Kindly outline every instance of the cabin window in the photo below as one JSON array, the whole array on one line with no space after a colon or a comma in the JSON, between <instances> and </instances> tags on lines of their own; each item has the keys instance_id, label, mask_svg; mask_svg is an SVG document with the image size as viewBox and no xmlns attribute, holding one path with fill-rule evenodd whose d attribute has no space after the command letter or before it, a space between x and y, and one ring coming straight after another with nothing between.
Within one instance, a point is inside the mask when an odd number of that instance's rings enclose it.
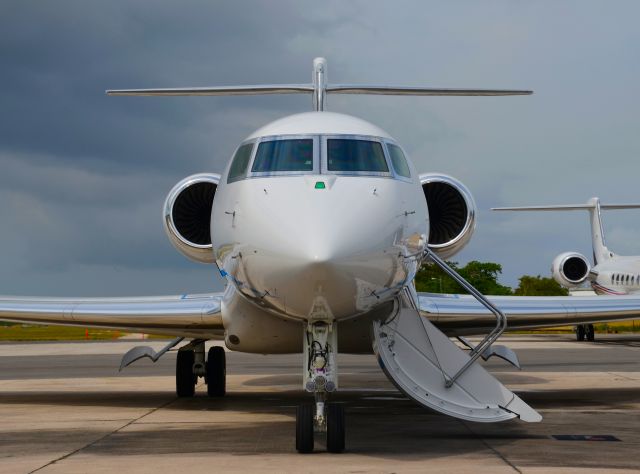
<instances>
[{"instance_id":1,"label":"cabin window","mask_svg":"<svg viewBox=\"0 0 640 474\"><path fill-rule=\"evenodd\" d=\"M614 282L614 276L612 273L611 278L611 284L615 283Z\"/></svg>"},{"instance_id":2,"label":"cabin window","mask_svg":"<svg viewBox=\"0 0 640 474\"><path fill-rule=\"evenodd\" d=\"M327 139L327 170L338 172L365 172L388 173L389 171L381 143L367 140L349 139Z\"/></svg>"},{"instance_id":3,"label":"cabin window","mask_svg":"<svg viewBox=\"0 0 640 474\"><path fill-rule=\"evenodd\" d=\"M243 179L246 175L248 166L253 149L253 143L249 143L239 147L234 156L228 173L227 183Z\"/></svg>"},{"instance_id":4,"label":"cabin window","mask_svg":"<svg viewBox=\"0 0 640 474\"><path fill-rule=\"evenodd\" d=\"M399 146L391 144L387 144L389 153L393 167L397 175L408 178L410 178L411 175L409 166L402 150Z\"/></svg>"},{"instance_id":5,"label":"cabin window","mask_svg":"<svg viewBox=\"0 0 640 474\"><path fill-rule=\"evenodd\" d=\"M313 138L307 139L293 139L264 141L259 144L252 168L252 172L312 172L314 167Z\"/></svg>"}]
</instances>

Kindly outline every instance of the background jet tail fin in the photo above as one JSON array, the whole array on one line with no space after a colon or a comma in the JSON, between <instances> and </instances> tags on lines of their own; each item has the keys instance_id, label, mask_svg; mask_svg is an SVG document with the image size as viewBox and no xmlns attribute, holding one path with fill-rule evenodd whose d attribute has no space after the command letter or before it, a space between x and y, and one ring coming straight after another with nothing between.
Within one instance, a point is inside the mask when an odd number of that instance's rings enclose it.
<instances>
[{"instance_id":1,"label":"background jet tail fin","mask_svg":"<svg viewBox=\"0 0 640 474\"><path fill-rule=\"evenodd\" d=\"M551 205L543 206L530 206L508 207L501 207L491 208L491 210L498 211L562 211L595 209L597 205L589 203L584 204ZM640 208L640 203L631 203L629 204L600 204L600 209L605 210L635 209Z\"/></svg>"},{"instance_id":2,"label":"background jet tail fin","mask_svg":"<svg viewBox=\"0 0 640 474\"><path fill-rule=\"evenodd\" d=\"M603 210L610 210L633 209L640 208L640 203L618 204L601 204L597 197L592 197L587 203L583 204L554 205L542 206L503 207L493 208L491 210L500 211L558 211L587 210L590 214L594 260L595 265L611 258L614 254L606 247L600 211Z\"/></svg>"},{"instance_id":3,"label":"background jet tail fin","mask_svg":"<svg viewBox=\"0 0 640 474\"><path fill-rule=\"evenodd\" d=\"M566 205L558 205L536 206L503 207L490 208L495 211L559 211L582 210L586 210L594 208L594 206L590 204L568 204Z\"/></svg>"}]
</instances>

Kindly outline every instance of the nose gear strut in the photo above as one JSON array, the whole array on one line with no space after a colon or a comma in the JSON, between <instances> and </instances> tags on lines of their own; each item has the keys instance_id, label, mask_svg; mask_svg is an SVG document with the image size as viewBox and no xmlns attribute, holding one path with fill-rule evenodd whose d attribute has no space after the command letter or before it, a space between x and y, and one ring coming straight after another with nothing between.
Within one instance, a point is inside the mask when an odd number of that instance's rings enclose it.
<instances>
[{"instance_id":1,"label":"nose gear strut","mask_svg":"<svg viewBox=\"0 0 640 474\"><path fill-rule=\"evenodd\" d=\"M304 368L303 386L306 391L314 394L315 400L315 405L302 405L298 407L296 419L296 449L301 453L308 453L313 451L315 433L326 435L327 448L329 452L338 453L344 451L344 407L340 404L327 402L328 396L338 388L337 357L337 326L329 319L320 319L317 313L312 315L311 319L304 329ZM314 310L319 309L314 304Z\"/></svg>"}]
</instances>

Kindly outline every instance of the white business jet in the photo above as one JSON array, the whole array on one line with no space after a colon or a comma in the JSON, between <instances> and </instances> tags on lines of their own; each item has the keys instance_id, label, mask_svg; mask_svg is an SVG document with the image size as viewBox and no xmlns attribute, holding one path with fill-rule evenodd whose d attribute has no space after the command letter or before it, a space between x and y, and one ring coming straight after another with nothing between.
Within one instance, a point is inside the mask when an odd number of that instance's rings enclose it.
<instances>
[{"instance_id":1,"label":"white business jet","mask_svg":"<svg viewBox=\"0 0 640 474\"><path fill-rule=\"evenodd\" d=\"M491 208L496 211L562 211L587 210L590 215L593 256L593 267L585 256L577 252L565 252L560 254L553 260L551 269L553 278L562 286L569 289L574 289L579 287L587 281L597 295L626 295L640 292L640 256L623 256L615 254L609 250L605 243L601 214L601 210L640 209L640 204L601 204L597 197L593 197L583 204L512 207ZM578 341L595 341L595 333L593 324L576 325L576 337Z\"/></svg>"},{"instance_id":2,"label":"white business jet","mask_svg":"<svg viewBox=\"0 0 640 474\"><path fill-rule=\"evenodd\" d=\"M209 397L225 395L225 352L216 345L205 354L205 341L222 339L229 350L263 354L304 353L302 389L314 397L314 403L298 407L296 418L296 449L304 454L313 450L315 436L325 436L328 452L343 451L345 422L343 405L332 400L340 388L336 353L375 353L383 371L400 390L423 406L466 421L495 422L516 418L529 422L541 421L541 416L487 372L477 361L495 354L516 365L517 357L508 348L494 344L507 327L517 329L640 317L640 298L597 297L571 298L484 297L443 262L467 245L475 226L476 207L468 189L457 180L442 174L418 174L402 148L387 132L359 118L325 111L326 94L434 95L463 96L527 95L530 91L445 89L327 84L325 59L314 60L312 84L107 91L111 95L139 95L162 96L193 95L312 94L315 110L279 119L246 136L221 174L205 173L184 178L169 193L164 206L164 226L174 246L189 259L213 265L228 282L224 293L162 297L99 299L0 298L0 318L11 321L103 327L170 335L177 337L158 353L147 347L135 347L123 357L121 369L143 356L155 360L187 339L177 352L176 387L179 397L194 397L196 381L203 376ZM418 267L431 259L472 294L468 295L416 294L413 282ZM476 346L462 336L486 334ZM458 336L469 348L460 348L447 336Z\"/></svg>"}]
</instances>

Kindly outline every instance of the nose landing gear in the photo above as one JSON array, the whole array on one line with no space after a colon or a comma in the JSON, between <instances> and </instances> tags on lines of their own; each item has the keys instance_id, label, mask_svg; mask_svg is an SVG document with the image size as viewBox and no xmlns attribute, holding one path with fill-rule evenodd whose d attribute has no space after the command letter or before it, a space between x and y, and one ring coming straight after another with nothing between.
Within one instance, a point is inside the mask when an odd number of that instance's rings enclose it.
<instances>
[{"instance_id":1,"label":"nose landing gear","mask_svg":"<svg viewBox=\"0 0 640 474\"><path fill-rule=\"evenodd\" d=\"M315 405L305 404L298 406L296 414L296 450L301 453L309 453L313 451L315 434L322 434L326 436L326 443L327 451L334 453L339 453L345 450L345 417L343 405L335 403L328 403L327 399L330 393L334 392L338 387L337 366L336 358L337 352L337 336L335 324L325 321L311 321L305 329L304 340L304 377L303 384L306 391L314 393Z\"/></svg>"}]
</instances>

